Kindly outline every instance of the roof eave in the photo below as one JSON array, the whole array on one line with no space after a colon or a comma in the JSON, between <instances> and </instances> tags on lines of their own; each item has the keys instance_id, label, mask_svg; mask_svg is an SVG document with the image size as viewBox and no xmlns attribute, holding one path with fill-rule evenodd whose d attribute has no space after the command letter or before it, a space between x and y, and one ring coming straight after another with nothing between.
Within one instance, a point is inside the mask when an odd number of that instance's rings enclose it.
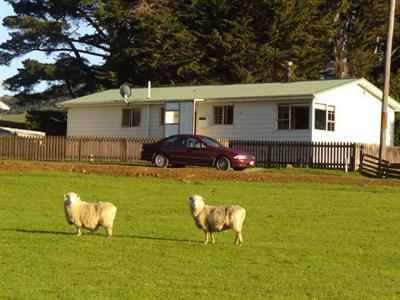
<instances>
[{"instance_id":1,"label":"roof eave","mask_svg":"<svg viewBox=\"0 0 400 300\"><path fill-rule=\"evenodd\" d=\"M268 100L270 101L275 100L280 101L301 100L312 100L315 96L311 94L305 94L303 95L279 95L269 96L247 97L228 97L210 98L206 98L205 101L208 102L228 101L235 102L243 101L248 102L263 101Z\"/></svg>"},{"instance_id":2,"label":"roof eave","mask_svg":"<svg viewBox=\"0 0 400 300\"><path fill-rule=\"evenodd\" d=\"M181 99L159 100L133 100L126 103L118 100L103 102L80 103L66 102L58 103L57 106L66 108L75 107L85 107L108 106L125 106L130 105L163 104L166 102L172 102L199 101L200 97L195 99ZM311 94L305 94L303 95L295 95L287 96L289 95L270 96L248 97L229 97L207 98L201 98L201 101L212 102L230 101L232 102L247 101L245 102L272 100L284 101L297 100L312 100L315 96Z\"/></svg>"},{"instance_id":3,"label":"roof eave","mask_svg":"<svg viewBox=\"0 0 400 300\"><path fill-rule=\"evenodd\" d=\"M382 101L383 93L383 91L371 83L367 80L363 78L359 80L358 84L360 85L366 90L374 96L381 101ZM389 107L393 109L395 111L400 111L400 103L395 100L395 99L389 96L388 99L388 103Z\"/></svg>"}]
</instances>

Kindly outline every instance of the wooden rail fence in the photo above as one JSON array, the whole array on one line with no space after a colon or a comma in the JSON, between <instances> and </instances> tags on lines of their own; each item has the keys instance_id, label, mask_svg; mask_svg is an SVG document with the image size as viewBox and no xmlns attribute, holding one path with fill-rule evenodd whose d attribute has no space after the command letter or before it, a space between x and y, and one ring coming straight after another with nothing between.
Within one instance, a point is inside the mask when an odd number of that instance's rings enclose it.
<instances>
[{"instance_id":1,"label":"wooden rail fence","mask_svg":"<svg viewBox=\"0 0 400 300\"><path fill-rule=\"evenodd\" d=\"M380 178L400 178L400 163L391 163L387 160L380 159L377 157L364 153L361 154L359 171L365 175L372 176Z\"/></svg>"},{"instance_id":2,"label":"wooden rail fence","mask_svg":"<svg viewBox=\"0 0 400 300\"><path fill-rule=\"evenodd\" d=\"M0 159L36 160L41 161L69 161L140 162L140 155L143 143L155 142L159 138L125 138L79 137L51 136L37 137L0 136ZM277 167L286 166L341 169L357 170L362 159L364 154L375 156L379 148L377 145L366 145L351 143L294 142L260 141L237 140L219 139L223 144L231 148L252 153L256 157L257 167ZM396 164L400 165L400 147L389 147L386 156L391 168L396 168Z\"/></svg>"}]
</instances>

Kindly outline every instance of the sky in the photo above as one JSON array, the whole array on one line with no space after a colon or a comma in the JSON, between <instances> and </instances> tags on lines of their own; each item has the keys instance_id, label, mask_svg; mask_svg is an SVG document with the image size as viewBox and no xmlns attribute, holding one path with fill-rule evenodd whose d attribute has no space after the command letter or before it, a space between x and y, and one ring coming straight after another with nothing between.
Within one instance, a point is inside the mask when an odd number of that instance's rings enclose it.
<instances>
[{"instance_id":1,"label":"sky","mask_svg":"<svg viewBox=\"0 0 400 300\"><path fill-rule=\"evenodd\" d=\"M22 67L22 61L26 59L35 59L41 62L52 62L52 56L48 57L42 52L35 51L28 54L22 57L15 59L11 62L9 66L0 65L0 83L4 80L8 78L13 76L18 73L18 68ZM11 6L3 0L0 0L0 43L6 42L9 38L9 33L7 28L3 26L2 21L6 16L14 15L15 14ZM88 56L82 55L86 58L92 63L96 64L101 62L101 59L92 56ZM46 83L42 83L35 86L35 91L42 91L47 87ZM0 84L0 97L1 97L7 94L12 94L8 91L4 91ZM91 30L82 26L81 32L90 32Z\"/></svg>"},{"instance_id":2,"label":"sky","mask_svg":"<svg viewBox=\"0 0 400 300\"><path fill-rule=\"evenodd\" d=\"M8 4L1 0L0 1L0 18L1 22L0 27L0 43L1 43L5 42L8 38L8 33L6 28L2 25L2 21L4 17L13 14L13 10L12 9ZM7 78L12 76L16 74L18 66L22 63L14 62L9 66L6 66L0 65L0 82L1 82ZM4 91L0 85L0 97L4 95Z\"/></svg>"},{"instance_id":3,"label":"sky","mask_svg":"<svg viewBox=\"0 0 400 300\"><path fill-rule=\"evenodd\" d=\"M40 53L32 53L27 56L22 57L14 60L12 62L9 66L0 65L0 82L18 73L17 69L21 67L23 60L29 58L36 59L42 61L47 61L46 56ZM15 14L12 7L2 0L0 0L0 21L1 19L0 28L0 43L6 42L9 38L8 31L2 24L2 20L7 16ZM10 94L10 91L4 91L2 87L0 87L0 97L6 94ZM37 86L37 90L42 90L47 86L44 84Z\"/></svg>"}]
</instances>

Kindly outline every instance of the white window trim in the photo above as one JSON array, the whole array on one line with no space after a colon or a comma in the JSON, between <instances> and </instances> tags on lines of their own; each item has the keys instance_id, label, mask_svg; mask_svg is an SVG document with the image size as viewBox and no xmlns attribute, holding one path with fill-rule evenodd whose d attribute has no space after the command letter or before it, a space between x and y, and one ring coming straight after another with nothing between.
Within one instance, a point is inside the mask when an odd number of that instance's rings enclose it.
<instances>
[{"instance_id":1,"label":"white window trim","mask_svg":"<svg viewBox=\"0 0 400 300\"><path fill-rule=\"evenodd\" d=\"M235 120L234 116L235 112L235 106L232 104L224 104L218 105L218 104L212 106L212 122L213 126L230 126L234 125L234 120ZM224 108L228 106L232 106L232 124L229 124L223 123L225 119L225 110ZM218 107L222 107L222 123L215 123L215 108Z\"/></svg>"},{"instance_id":2,"label":"white window trim","mask_svg":"<svg viewBox=\"0 0 400 300\"><path fill-rule=\"evenodd\" d=\"M336 106L335 105L320 103L315 103L313 106L313 130L325 131L334 132L336 131ZM322 107L323 106L325 110L325 121L326 119L325 125L325 129L319 129L315 128L315 110L318 109L318 106ZM335 116L335 120L333 121L329 121L329 107L333 107L333 111ZM334 128L335 130L328 130L328 125L329 123L333 123L334 124Z\"/></svg>"},{"instance_id":3,"label":"white window trim","mask_svg":"<svg viewBox=\"0 0 400 300\"><path fill-rule=\"evenodd\" d=\"M165 109L164 114L164 125L179 125L180 123L181 116L180 115L180 110L178 109ZM167 114L170 112L175 112L179 113L179 119L177 123L168 123L167 120Z\"/></svg>"},{"instance_id":4,"label":"white window trim","mask_svg":"<svg viewBox=\"0 0 400 300\"><path fill-rule=\"evenodd\" d=\"M134 107L130 108L124 108L122 109L121 120L121 128L136 128L141 126L142 118L142 111L141 107ZM129 110L130 112L130 125L123 125L123 116L124 110ZM139 124L135 126L133 126L131 121L133 117L134 111L135 110L139 111Z\"/></svg>"},{"instance_id":5,"label":"white window trim","mask_svg":"<svg viewBox=\"0 0 400 300\"><path fill-rule=\"evenodd\" d=\"M283 131L296 130L294 131L303 130L310 130L311 126L314 124L310 124L310 119L312 123L313 118L314 117L310 116L311 110L309 109L313 107L312 104L308 103L280 103L276 105L276 130L279 131ZM291 107L298 107L301 106L308 106L309 110L309 112L308 129L292 129L291 126ZM278 115L279 110L279 106L288 106L289 108L289 115L288 119L289 127L288 129L278 129L278 124L279 118L278 120L279 114Z\"/></svg>"}]
</instances>

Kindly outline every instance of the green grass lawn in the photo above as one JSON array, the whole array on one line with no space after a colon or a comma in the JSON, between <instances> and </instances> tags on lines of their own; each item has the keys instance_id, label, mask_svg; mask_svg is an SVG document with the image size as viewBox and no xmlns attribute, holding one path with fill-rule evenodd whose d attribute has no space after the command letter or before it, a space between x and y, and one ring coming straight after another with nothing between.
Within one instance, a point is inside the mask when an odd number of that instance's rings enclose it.
<instances>
[{"instance_id":1,"label":"green grass lawn","mask_svg":"<svg viewBox=\"0 0 400 300\"><path fill-rule=\"evenodd\" d=\"M17 114L8 114L0 113L0 126L18 128L25 128L26 116L26 114L25 113Z\"/></svg>"},{"instance_id":2,"label":"green grass lawn","mask_svg":"<svg viewBox=\"0 0 400 300\"><path fill-rule=\"evenodd\" d=\"M394 299L400 297L400 214L399 187L382 187L294 183L280 184L216 181L183 182L151 178L125 178L54 172L16 173L0 172L0 299L111 299L306 299L310 298L331 299ZM247 213L243 231L244 247L233 246L234 235L232 231L216 234L216 244L202 245L203 233L195 227L188 208L188 196L195 193L203 195L210 204L234 203L246 207ZM107 239L103 228L96 235L91 237L86 230L82 237L76 237L74 228L66 223L63 210L63 193L75 190L86 201L105 200L113 202L118 208L113 238Z\"/></svg>"}]
</instances>

